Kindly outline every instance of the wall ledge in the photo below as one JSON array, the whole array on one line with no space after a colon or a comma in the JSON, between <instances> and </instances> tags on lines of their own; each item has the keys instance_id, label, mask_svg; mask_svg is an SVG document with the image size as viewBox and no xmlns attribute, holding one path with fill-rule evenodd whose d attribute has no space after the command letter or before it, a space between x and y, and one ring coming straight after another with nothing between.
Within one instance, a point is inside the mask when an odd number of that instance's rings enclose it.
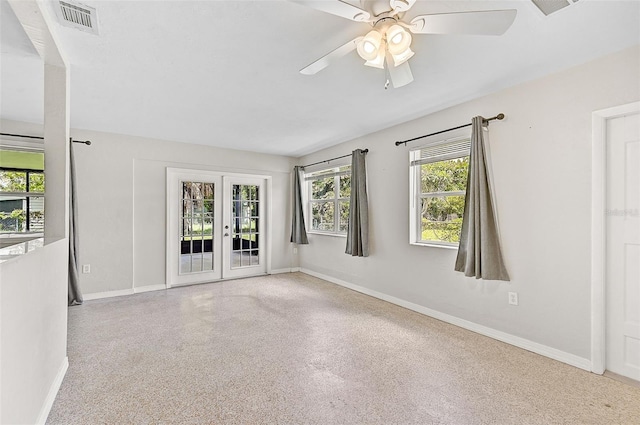
<instances>
[{"instance_id":1,"label":"wall ledge","mask_svg":"<svg viewBox=\"0 0 640 425\"><path fill-rule=\"evenodd\" d=\"M510 334L469 321L398 298L367 288L357 285L320 273L304 268L300 268L300 272L313 276L344 287L391 303L425 315L497 340L567 364L590 372L592 368L591 360L584 358L538 343Z\"/></svg>"}]
</instances>

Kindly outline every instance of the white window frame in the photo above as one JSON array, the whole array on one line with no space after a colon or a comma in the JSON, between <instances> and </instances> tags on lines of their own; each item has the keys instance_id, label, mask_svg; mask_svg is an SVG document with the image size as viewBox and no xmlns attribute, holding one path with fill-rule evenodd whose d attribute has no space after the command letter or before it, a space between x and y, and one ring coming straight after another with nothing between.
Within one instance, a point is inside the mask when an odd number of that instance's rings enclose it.
<instances>
[{"instance_id":1,"label":"white window frame","mask_svg":"<svg viewBox=\"0 0 640 425\"><path fill-rule=\"evenodd\" d=\"M6 140L0 137L0 149L18 151L44 153L43 141L39 140L16 141L10 140ZM44 234L44 229L41 231L5 232L0 234L0 239L15 238L40 236ZM32 198L45 197L46 187L45 185L45 192L24 191L16 192L1 192L3 196L13 196L21 198ZM45 170L17 169L6 169L10 171L24 172L45 174Z\"/></svg>"},{"instance_id":2,"label":"white window frame","mask_svg":"<svg viewBox=\"0 0 640 425\"><path fill-rule=\"evenodd\" d=\"M410 234L409 243L412 245L436 247L451 249L458 249L460 243L422 239L422 207L422 199L431 197L459 195L464 196L466 191L431 192L423 194L421 191L421 165L427 163L432 163L467 157L470 155L470 150L449 152L444 149L440 155L434 156L427 159L421 158L421 150L428 148L435 148L454 145L458 145L466 143L470 146L470 136L465 135L460 137L438 140L411 150L409 153L409 176L410 182L409 187L410 211L409 224L410 222L409 236Z\"/></svg>"},{"instance_id":3,"label":"white window frame","mask_svg":"<svg viewBox=\"0 0 640 425\"><path fill-rule=\"evenodd\" d=\"M307 223L307 233L343 237L347 237L347 231L340 231L340 203L346 201L350 201L349 197L339 197L340 193L340 177L351 174L351 164L343 164L329 168L310 171L304 173L306 200L306 217L308 217ZM312 207L313 203L325 203L328 202L334 202L334 221L333 230L328 231L316 229L313 229L313 221ZM328 199L316 200L311 198L312 192L312 181L329 177L333 175L334 181L334 197ZM346 166L350 167L340 172L340 169Z\"/></svg>"}]
</instances>

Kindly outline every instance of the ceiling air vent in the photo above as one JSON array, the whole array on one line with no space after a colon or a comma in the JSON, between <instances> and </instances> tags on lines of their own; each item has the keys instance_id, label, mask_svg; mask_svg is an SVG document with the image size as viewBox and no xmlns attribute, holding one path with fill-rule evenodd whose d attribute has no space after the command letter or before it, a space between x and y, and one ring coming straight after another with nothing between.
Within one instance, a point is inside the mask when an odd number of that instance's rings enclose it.
<instances>
[{"instance_id":1,"label":"ceiling air vent","mask_svg":"<svg viewBox=\"0 0 640 425\"><path fill-rule=\"evenodd\" d=\"M60 23L65 26L82 30L89 33L98 34L98 23L96 9L92 7L68 0L65 1L59 0L59 8L55 8Z\"/></svg>"},{"instance_id":2,"label":"ceiling air vent","mask_svg":"<svg viewBox=\"0 0 640 425\"><path fill-rule=\"evenodd\" d=\"M540 10L544 15L549 15L557 11L577 2L579 0L531 0Z\"/></svg>"}]
</instances>

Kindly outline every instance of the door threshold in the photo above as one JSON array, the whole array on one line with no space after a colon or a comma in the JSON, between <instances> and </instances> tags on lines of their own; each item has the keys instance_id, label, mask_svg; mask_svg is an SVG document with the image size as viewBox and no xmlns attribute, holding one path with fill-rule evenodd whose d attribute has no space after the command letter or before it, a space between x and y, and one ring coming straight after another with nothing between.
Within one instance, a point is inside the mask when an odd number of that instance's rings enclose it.
<instances>
[{"instance_id":1,"label":"door threshold","mask_svg":"<svg viewBox=\"0 0 640 425\"><path fill-rule=\"evenodd\" d=\"M259 273L259 274L244 276L233 277L210 280L200 282L196 282L182 283L174 284L165 288L166 289L170 289L175 288L192 286L208 284L229 281L245 279L257 277L269 276L271 273Z\"/></svg>"}]
</instances>

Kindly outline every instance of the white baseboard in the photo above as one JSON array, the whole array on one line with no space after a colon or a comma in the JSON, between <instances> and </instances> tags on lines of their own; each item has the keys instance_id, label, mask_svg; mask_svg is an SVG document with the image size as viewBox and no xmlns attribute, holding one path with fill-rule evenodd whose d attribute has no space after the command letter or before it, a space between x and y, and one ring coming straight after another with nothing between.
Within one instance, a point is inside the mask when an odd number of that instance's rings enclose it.
<instances>
[{"instance_id":1,"label":"white baseboard","mask_svg":"<svg viewBox=\"0 0 640 425\"><path fill-rule=\"evenodd\" d=\"M134 289L127 289L125 290L119 290L100 292L83 295L83 300L87 301L105 298L109 298L114 297L135 294Z\"/></svg>"},{"instance_id":2,"label":"white baseboard","mask_svg":"<svg viewBox=\"0 0 640 425\"><path fill-rule=\"evenodd\" d=\"M167 289L166 285L162 284L157 284L159 285L151 285L139 287L135 287L134 289L134 293L141 293L153 291L163 290Z\"/></svg>"},{"instance_id":3,"label":"white baseboard","mask_svg":"<svg viewBox=\"0 0 640 425\"><path fill-rule=\"evenodd\" d=\"M391 303L434 318L474 332L515 346L573 366L584 370L591 371L591 361L587 359L513 335L469 321L444 313L404 300L373 290L304 268L299 269L304 273L356 291Z\"/></svg>"},{"instance_id":4,"label":"white baseboard","mask_svg":"<svg viewBox=\"0 0 640 425\"><path fill-rule=\"evenodd\" d=\"M289 268L277 269L271 270L270 274L279 274L296 272L300 270L299 266L295 268Z\"/></svg>"},{"instance_id":5,"label":"white baseboard","mask_svg":"<svg viewBox=\"0 0 640 425\"><path fill-rule=\"evenodd\" d=\"M49 391L39 414L36 424L45 424L56 397L67 371L69 364L68 357L65 356L57 374L55 378L50 387Z\"/></svg>"},{"instance_id":6,"label":"white baseboard","mask_svg":"<svg viewBox=\"0 0 640 425\"><path fill-rule=\"evenodd\" d=\"M167 289L166 285L162 284L152 285L136 287L132 289L109 291L86 294L83 294L83 300L87 301L135 294L153 291L163 290ZM271 270L270 274L281 274L301 271L299 267L287 268ZM192 283L181 285L174 285L171 287L187 286L192 285Z\"/></svg>"},{"instance_id":7,"label":"white baseboard","mask_svg":"<svg viewBox=\"0 0 640 425\"><path fill-rule=\"evenodd\" d=\"M137 287L131 289L121 290L109 291L94 293L83 295L83 299L87 301L99 299L115 297L147 292L167 289L164 284L159 284L157 285L152 285Z\"/></svg>"}]
</instances>

